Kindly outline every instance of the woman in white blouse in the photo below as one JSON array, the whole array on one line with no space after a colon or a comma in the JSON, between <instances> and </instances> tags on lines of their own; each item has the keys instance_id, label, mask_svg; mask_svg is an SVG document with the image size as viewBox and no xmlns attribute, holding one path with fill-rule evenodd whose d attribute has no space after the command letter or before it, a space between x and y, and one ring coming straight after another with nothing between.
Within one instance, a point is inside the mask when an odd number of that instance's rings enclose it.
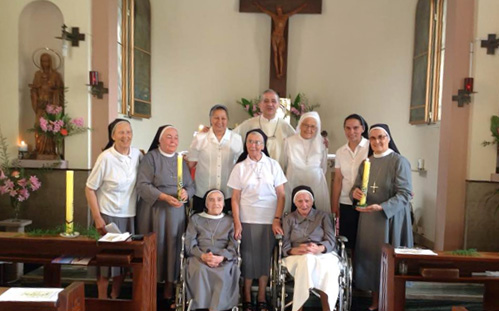
<instances>
[{"instance_id":1,"label":"woman in white blouse","mask_svg":"<svg viewBox=\"0 0 499 311\"><path fill-rule=\"evenodd\" d=\"M108 126L109 141L103 152L99 156L86 183L85 193L92 215L95 226L98 232L103 235L107 233L105 226L110 223L115 223L122 232L134 233L134 220L136 212L137 195L135 188L137 174L141 153L137 148L130 147L133 135L130 123L123 119L117 119ZM98 269L98 296L102 299L108 298L107 291L109 275L113 277L113 283L110 297L114 299L119 296L121 285L126 274L122 268L114 267L108 271L104 268Z\"/></svg>"},{"instance_id":2,"label":"woman in white blouse","mask_svg":"<svg viewBox=\"0 0 499 311\"><path fill-rule=\"evenodd\" d=\"M190 146L187 157L189 168L196 168L195 176L196 188L196 192L193 198L193 208L195 213L202 212L205 207L205 202L203 198L206 192L211 189L217 189L226 194L224 212L226 213L231 206L231 197L232 193L231 189L226 185L231 171L243 150L243 145L241 136L227 128L229 117L228 111L226 107L222 105L215 105L210 110L209 114L211 127L207 132L199 133L195 136Z\"/></svg>"},{"instance_id":3,"label":"woman in white blouse","mask_svg":"<svg viewBox=\"0 0 499 311\"><path fill-rule=\"evenodd\" d=\"M228 186L233 189L232 208L234 223L234 230L236 239L241 239L242 273L244 278L243 293L243 311L254 311L251 301L251 286L254 279L258 279L258 290L257 299L259 311L266 311L271 310L266 302L266 290L270 268L271 255L275 242L274 234L283 234L281 226L281 219L285 200L284 185L287 181L279 164L276 160L270 158L266 150L266 136L261 129L254 129L247 133L246 138L245 151L240 157L229 178Z\"/></svg>"}]
</instances>

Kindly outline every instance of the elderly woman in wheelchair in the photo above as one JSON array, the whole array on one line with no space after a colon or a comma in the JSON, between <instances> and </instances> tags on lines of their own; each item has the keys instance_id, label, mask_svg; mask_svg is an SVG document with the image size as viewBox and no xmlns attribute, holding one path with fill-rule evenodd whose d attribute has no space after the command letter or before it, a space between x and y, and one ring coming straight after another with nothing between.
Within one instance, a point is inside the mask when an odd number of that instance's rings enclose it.
<instances>
[{"instance_id":1,"label":"elderly woman in wheelchair","mask_svg":"<svg viewBox=\"0 0 499 311\"><path fill-rule=\"evenodd\" d=\"M292 197L296 210L286 216L283 221L283 228L284 234L282 244L282 252L284 257L283 264L294 278L293 305L292 311L301 310L304 304L309 299L309 290L314 289L319 293L323 311L328 311L334 309L338 296L339 290L338 277L340 273L340 266L338 258L335 254L336 244L333 225L330 216L325 213L314 208L314 196L312 190L306 186L298 186L293 190Z\"/></svg>"},{"instance_id":2,"label":"elderly woman in wheelchair","mask_svg":"<svg viewBox=\"0 0 499 311\"><path fill-rule=\"evenodd\" d=\"M191 301L190 309L226 310L238 305L240 272L238 265L237 242L234 237L234 229L232 217L223 213L224 201L224 194L218 190L211 190L205 195L206 205L206 211L192 216L189 222L185 236L185 247L187 257L185 275L187 299Z\"/></svg>"}]
</instances>

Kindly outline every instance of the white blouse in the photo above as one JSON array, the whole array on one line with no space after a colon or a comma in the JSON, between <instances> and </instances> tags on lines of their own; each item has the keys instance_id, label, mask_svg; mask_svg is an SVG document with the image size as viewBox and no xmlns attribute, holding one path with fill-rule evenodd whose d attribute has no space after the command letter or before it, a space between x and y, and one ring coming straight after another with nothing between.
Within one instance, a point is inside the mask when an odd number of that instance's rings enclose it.
<instances>
[{"instance_id":1,"label":"white blouse","mask_svg":"<svg viewBox=\"0 0 499 311\"><path fill-rule=\"evenodd\" d=\"M349 196L350 191L352 188L356 179L360 165L367 157L369 149L369 141L363 137L353 152L348 146L348 143L341 147L336 151L335 165L335 169L340 169L341 173L343 177L340 197L339 202L342 204L351 205L352 202Z\"/></svg>"},{"instance_id":2,"label":"white blouse","mask_svg":"<svg viewBox=\"0 0 499 311\"><path fill-rule=\"evenodd\" d=\"M267 224L272 224L277 206L277 200L276 187L285 184L287 180L278 162L262 153L262 158L258 162L251 160L249 156L243 161L237 164L234 168L231 174L228 182L228 186L234 189L241 191L240 206L240 220L244 223Z\"/></svg>"},{"instance_id":3,"label":"white blouse","mask_svg":"<svg viewBox=\"0 0 499 311\"><path fill-rule=\"evenodd\" d=\"M202 198L208 190L214 189L218 189L225 193L225 198L230 198L232 193L231 189L227 187L227 182L230 174L238 158L243 151L243 145L241 136L227 129L220 143L211 128L207 133L198 133L194 138L190 146L187 157L189 161L193 161L197 162L195 175L196 189L196 196Z\"/></svg>"},{"instance_id":4,"label":"white blouse","mask_svg":"<svg viewBox=\"0 0 499 311\"><path fill-rule=\"evenodd\" d=\"M101 213L109 216L120 217L134 217L136 213L136 206L137 196L135 188L137 173L140 160L142 155L139 149L131 147L129 155L124 155L117 152L113 146L102 152L99 156L87 180L86 186L91 189L96 191L99 208Z\"/></svg>"}]
</instances>

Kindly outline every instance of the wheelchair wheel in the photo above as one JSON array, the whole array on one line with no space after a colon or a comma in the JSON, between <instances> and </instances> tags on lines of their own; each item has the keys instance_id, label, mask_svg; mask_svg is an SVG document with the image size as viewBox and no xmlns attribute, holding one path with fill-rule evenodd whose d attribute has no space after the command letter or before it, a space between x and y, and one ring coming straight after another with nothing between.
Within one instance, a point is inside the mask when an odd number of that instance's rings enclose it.
<instances>
[{"instance_id":1,"label":"wheelchair wheel","mask_svg":"<svg viewBox=\"0 0 499 311\"><path fill-rule=\"evenodd\" d=\"M351 258L346 258L343 269L343 274L342 279L340 285L340 291L338 311L349 311L351 307L352 301L352 290L353 272Z\"/></svg>"}]
</instances>

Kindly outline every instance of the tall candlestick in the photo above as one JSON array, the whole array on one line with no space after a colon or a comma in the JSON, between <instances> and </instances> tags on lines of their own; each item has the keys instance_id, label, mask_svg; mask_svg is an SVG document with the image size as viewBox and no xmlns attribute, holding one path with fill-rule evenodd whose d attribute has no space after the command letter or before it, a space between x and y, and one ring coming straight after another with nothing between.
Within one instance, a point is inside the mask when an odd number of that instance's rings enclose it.
<instances>
[{"instance_id":1,"label":"tall candlestick","mask_svg":"<svg viewBox=\"0 0 499 311\"><path fill-rule=\"evenodd\" d=\"M179 153L177 159L177 197L179 201L182 201L181 194L183 186L183 170L182 172L183 166L182 168L183 163L183 159L182 154Z\"/></svg>"},{"instance_id":2,"label":"tall candlestick","mask_svg":"<svg viewBox=\"0 0 499 311\"><path fill-rule=\"evenodd\" d=\"M358 205L360 207L365 207L366 205L366 200L367 196L368 186L370 171L371 164L368 158L364 162L363 176L361 189L364 194L360 201Z\"/></svg>"},{"instance_id":3,"label":"tall candlestick","mask_svg":"<svg viewBox=\"0 0 499 311\"><path fill-rule=\"evenodd\" d=\"M66 234L73 234L74 225L73 221L74 211L73 206L73 202L74 194L73 196L74 188L74 171L70 170L66 171Z\"/></svg>"}]
</instances>

